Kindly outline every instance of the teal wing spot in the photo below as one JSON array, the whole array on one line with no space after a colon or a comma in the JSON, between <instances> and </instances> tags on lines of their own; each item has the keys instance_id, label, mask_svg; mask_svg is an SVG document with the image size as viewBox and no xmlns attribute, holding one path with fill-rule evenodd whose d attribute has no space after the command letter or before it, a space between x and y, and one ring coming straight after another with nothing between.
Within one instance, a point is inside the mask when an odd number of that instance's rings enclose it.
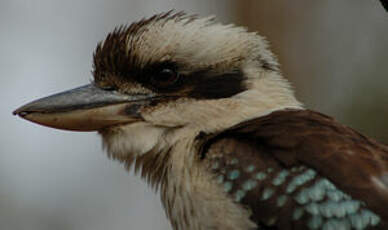
<instances>
[{"instance_id":1,"label":"teal wing spot","mask_svg":"<svg viewBox=\"0 0 388 230\"><path fill-rule=\"evenodd\" d=\"M304 214L304 208L299 207L295 209L293 213L293 220L295 220L295 221L300 219Z\"/></svg>"},{"instance_id":2,"label":"teal wing spot","mask_svg":"<svg viewBox=\"0 0 388 230\"><path fill-rule=\"evenodd\" d=\"M243 190L237 190L235 194L235 200L236 202L240 202L241 200L242 199L243 199L246 194L247 193Z\"/></svg>"},{"instance_id":3,"label":"teal wing spot","mask_svg":"<svg viewBox=\"0 0 388 230\"><path fill-rule=\"evenodd\" d=\"M244 185L242 186L245 191L247 191L251 190L256 187L258 183L257 182L257 181L250 179L246 181L242 184Z\"/></svg>"},{"instance_id":4,"label":"teal wing spot","mask_svg":"<svg viewBox=\"0 0 388 230\"><path fill-rule=\"evenodd\" d=\"M235 169L233 170L228 173L228 177L230 180L234 180L238 178L240 175L240 174L239 170Z\"/></svg>"},{"instance_id":5,"label":"teal wing spot","mask_svg":"<svg viewBox=\"0 0 388 230\"><path fill-rule=\"evenodd\" d=\"M246 168L246 172L253 172L255 170L255 166L254 165L250 165Z\"/></svg>"},{"instance_id":6,"label":"teal wing spot","mask_svg":"<svg viewBox=\"0 0 388 230\"><path fill-rule=\"evenodd\" d=\"M309 198L310 200L318 202L324 199L326 193L324 189L323 189L318 186L315 185L306 190L306 194Z\"/></svg>"},{"instance_id":7,"label":"teal wing spot","mask_svg":"<svg viewBox=\"0 0 388 230\"><path fill-rule=\"evenodd\" d=\"M368 210L363 210L361 213L361 217L363 221L364 222L369 224L373 226L376 226L379 222L380 224L380 217L375 214L372 212Z\"/></svg>"},{"instance_id":8,"label":"teal wing spot","mask_svg":"<svg viewBox=\"0 0 388 230\"><path fill-rule=\"evenodd\" d=\"M273 185L278 186L282 184L286 181L286 177L290 174L289 173L287 170L283 170L273 179L272 183Z\"/></svg>"},{"instance_id":9,"label":"teal wing spot","mask_svg":"<svg viewBox=\"0 0 388 230\"><path fill-rule=\"evenodd\" d=\"M277 206L280 207L284 206L284 205L287 201L288 197L285 195L280 195L277 200Z\"/></svg>"},{"instance_id":10,"label":"teal wing spot","mask_svg":"<svg viewBox=\"0 0 388 230\"><path fill-rule=\"evenodd\" d=\"M301 205L307 204L310 200L309 201L308 191L307 193L306 189L304 189L300 191L294 198L297 203Z\"/></svg>"},{"instance_id":11,"label":"teal wing spot","mask_svg":"<svg viewBox=\"0 0 388 230\"><path fill-rule=\"evenodd\" d=\"M338 190L330 190L332 191L328 191L327 194L327 195L329 199L334 201L337 202L338 202L345 198L344 193Z\"/></svg>"},{"instance_id":12,"label":"teal wing spot","mask_svg":"<svg viewBox=\"0 0 388 230\"><path fill-rule=\"evenodd\" d=\"M355 213L359 210L361 203L359 201L353 200L349 200L342 202L343 207L344 207L346 212L348 215L351 214Z\"/></svg>"},{"instance_id":13,"label":"teal wing spot","mask_svg":"<svg viewBox=\"0 0 388 230\"><path fill-rule=\"evenodd\" d=\"M322 216L318 215L315 215L313 216L308 220L307 225L310 229L314 229L312 230L318 229L322 226L323 220Z\"/></svg>"},{"instance_id":14,"label":"teal wing spot","mask_svg":"<svg viewBox=\"0 0 388 230\"><path fill-rule=\"evenodd\" d=\"M351 224L345 219L331 219L327 221L326 221L322 227L322 230L351 230Z\"/></svg>"},{"instance_id":15,"label":"teal wing spot","mask_svg":"<svg viewBox=\"0 0 388 230\"><path fill-rule=\"evenodd\" d=\"M258 172L257 174L256 172L255 178L258 180L265 180L267 176L267 174L263 172Z\"/></svg>"},{"instance_id":16,"label":"teal wing spot","mask_svg":"<svg viewBox=\"0 0 388 230\"><path fill-rule=\"evenodd\" d=\"M274 194L274 190L270 188L265 188L267 189L264 189L262 196L261 200L262 199L263 200L267 200Z\"/></svg>"},{"instance_id":17,"label":"teal wing spot","mask_svg":"<svg viewBox=\"0 0 388 230\"><path fill-rule=\"evenodd\" d=\"M289 170L293 173L301 172L302 171L306 169L304 166L295 166L293 167Z\"/></svg>"},{"instance_id":18,"label":"teal wing spot","mask_svg":"<svg viewBox=\"0 0 388 230\"><path fill-rule=\"evenodd\" d=\"M212 169L215 170L219 168L220 164L218 161L214 162L212 165Z\"/></svg>"},{"instance_id":19,"label":"teal wing spot","mask_svg":"<svg viewBox=\"0 0 388 230\"><path fill-rule=\"evenodd\" d=\"M224 187L224 191L226 192L230 192L232 190L232 186L233 186L231 182L225 182L223 186Z\"/></svg>"},{"instance_id":20,"label":"teal wing spot","mask_svg":"<svg viewBox=\"0 0 388 230\"><path fill-rule=\"evenodd\" d=\"M239 160L237 158L233 158L230 162L231 166L232 165L238 164Z\"/></svg>"},{"instance_id":21,"label":"teal wing spot","mask_svg":"<svg viewBox=\"0 0 388 230\"><path fill-rule=\"evenodd\" d=\"M329 230L349 230L353 229L360 230L365 230L377 225L381 222L380 217L366 208L363 208L363 203L357 200L353 199L348 195L339 190L333 183L326 179L321 179L309 187L301 189L298 193L293 196L294 200L301 206L294 210L293 215L293 220L299 220L305 211L310 214L310 218L307 223L307 227L310 229ZM292 182L287 185L294 188L306 181L310 180L315 177L315 173L306 174L308 170L306 172L296 176L299 178L294 177Z\"/></svg>"},{"instance_id":22,"label":"teal wing spot","mask_svg":"<svg viewBox=\"0 0 388 230\"><path fill-rule=\"evenodd\" d=\"M320 213L320 208L319 210L320 205L314 202L315 203L309 203L309 204L305 206L306 211L311 214L314 215L319 215Z\"/></svg>"},{"instance_id":23,"label":"teal wing spot","mask_svg":"<svg viewBox=\"0 0 388 230\"><path fill-rule=\"evenodd\" d=\"M288 193L293 193L298 187L315 178L316 172L313 170L309 169L304 172L303 173L296 176L295 176L287 186L286 191Z\"/></svg>"},{"instance_id":24,"label":"teal wing spot","mask_svg":"<svg viewBox=\"0 0 388 230\"><path fill-rule=\"evenodd\" d=\"M325 202L320 205L320 211L323 216L327 218L330 218L334 216L334 211L332 207L333 207L330 202Z\"/></svg>"},{"instance_id":25,"label":"teal wing spot","mask_svg":"<svg viewBox=\"0 0 388 230\"><path fill-rule=\"evenodd\" d=\"M224 182L224 176L222 175L218 175L216 179L217 183L219 183L220 184Z\"/></svg>"}]
</instances>

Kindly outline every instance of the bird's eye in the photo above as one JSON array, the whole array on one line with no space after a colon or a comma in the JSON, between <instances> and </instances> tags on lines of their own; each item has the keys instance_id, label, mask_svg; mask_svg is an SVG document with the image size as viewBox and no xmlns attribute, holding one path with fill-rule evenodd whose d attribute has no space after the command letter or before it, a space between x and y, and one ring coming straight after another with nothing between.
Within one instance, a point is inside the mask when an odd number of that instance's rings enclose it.
<instances>
[{"instance_id":1,"label":"bird's eye","mask_svg":"<svg viewBox=\"0 0 388 230\"><path fill-rule=\"evenodd\" d=\"M157 73L151 76L150 82L154 87L161 88L165 88L170 87L177 83L179 78L179 75L175 70L166 68L164 69L163 69Z\"/></svg>"}]
</instances>

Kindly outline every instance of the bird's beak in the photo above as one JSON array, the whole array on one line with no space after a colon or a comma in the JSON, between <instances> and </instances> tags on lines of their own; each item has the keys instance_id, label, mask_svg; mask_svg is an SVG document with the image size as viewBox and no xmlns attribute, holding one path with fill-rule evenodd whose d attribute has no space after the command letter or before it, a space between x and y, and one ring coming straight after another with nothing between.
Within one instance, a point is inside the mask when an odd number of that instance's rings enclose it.
<instances>
[{"instance_id":1,"label":"bird's beak","mask_svg":"<svg viewBox=\"0 0 388 230\"><path fill-rule=\"evenodd\" d=\"M28 120L42 125L60 129L78 131L93 131L98 130L115 125L134 122L142 119L140 115L140 109L151 101L154 95L144 94L139 94L129 95L120 93L113 91L104 90L97 87L93 84L89 84L84 86L36 100L21 107L12 113Z\"/></svg>"}]
</instances>

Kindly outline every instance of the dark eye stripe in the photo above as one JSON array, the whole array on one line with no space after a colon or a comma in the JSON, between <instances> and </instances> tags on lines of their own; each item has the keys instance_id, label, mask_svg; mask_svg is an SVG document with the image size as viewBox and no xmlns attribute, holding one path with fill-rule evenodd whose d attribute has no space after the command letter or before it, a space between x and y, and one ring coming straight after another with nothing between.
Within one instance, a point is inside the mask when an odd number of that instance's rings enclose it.
<instances>
[{"instance_id":1,"label":"dark eye stripe","mask_svg":"<svg viewBox=\"0 0 388 230\"><path fill-rule=\"evenodd\" d=\"M120 78L125 81L132 81L140 83L144 87L156 92L162 96L173 96L173 98L186 97L200 99L214 99L227 98L246 90L246 86L244 82L245 77L241 70L234 70L223 73L216 73L209 68L187 74L181 74L179 71L179 67L178 63L168 62L150 64L142 68L135 68L133 65L130 70L122 71L118 73L113 73L108 77L116 78ZM159 83L155 82L159 79L157 75L164 69L168 69L176 72L179 77L177 79L173 84L166 84L162 87L158 87ZM98 71L95 71L95 76L97 82L98 80Z\"/></svg>"},{"instance_id":2,"label":"dark eye stripe","mask_svg":"<svg viewBox=\"0 0 388 230\"><path fill-rule=\"evenodd\" d=\"M246 90L246 86L244 84L244 74L240 71L234 71L227 73L219 74L215 75L208 72L199 72L191 74L188 78L192 78L192 89L187 96L189 97L201 99L212 99L227 98Z\"/></svg>"},{"instance_id":3,"label":"dark eye stripe","mask_svg":"<svg viewBox=\"0 0 388 230\"><path fill-rule=\"evenodd\" d=\"M170 87L166 87L162 89L156 89L151 86L151 90L155 90L159 92L157 93L163 94L172 95L180 97L186 97L200 99L214 99L227 98L246 90L246 86L244 84L244 74L240 71L236 71L224 73L215 73L209 70L203 70L201 71L194 72L188 75L181 75L180 78L179 83L171 85ZM148 82L142 82L147 88Z\"/></svg>"}]
</instances>

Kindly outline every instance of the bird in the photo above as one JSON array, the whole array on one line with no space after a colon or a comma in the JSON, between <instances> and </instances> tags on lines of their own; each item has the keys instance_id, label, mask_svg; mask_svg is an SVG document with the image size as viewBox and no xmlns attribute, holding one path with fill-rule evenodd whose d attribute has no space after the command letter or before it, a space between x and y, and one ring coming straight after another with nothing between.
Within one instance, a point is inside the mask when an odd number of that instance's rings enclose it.
<instances>
[{"instance_id":1,"label":"bird","mask_svg":"<svg viewBox=\"0 0 388 230\"><path fill-rule=\"evenodd\" d=\"M117 27L98 45L93 55L93 79L90 84L33 101L15 110L14 114L33 122L53 128L76 131L97 131L100 135L108 156L123 163L126 169L132 169L160 194L166 214L174 230L244 230L263 229L267 230L306 229L339 230L388 229L388 146L364 135L326 115L306 108L295 96L291 83L283 76L276 58L264 37L241 26L220 23L213 17L202 17L181 12L169 11L145 18L131 24Z\"/></svg>"}]
</instances>

